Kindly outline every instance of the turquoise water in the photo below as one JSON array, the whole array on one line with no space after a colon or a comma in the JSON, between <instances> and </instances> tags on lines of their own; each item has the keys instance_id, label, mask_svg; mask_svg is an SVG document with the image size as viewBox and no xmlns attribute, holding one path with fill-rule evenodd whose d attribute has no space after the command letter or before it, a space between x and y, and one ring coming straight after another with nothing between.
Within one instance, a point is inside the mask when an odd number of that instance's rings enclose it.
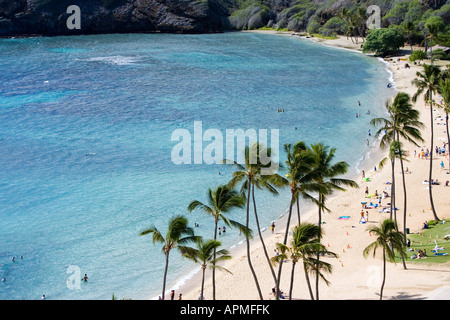
<instances>
[{"instance_id":1,"label":"turquoise water","mask_svg":"<svg viewBox=\"0 0 450 320\"><path fill-rule=\"evenodd\" d=\"M164 232L168 218L176 214L187 214L191 224L198 222L197 234L211 238L213 222L202 212L187 213L186 207L192 199L205 200L206 189L229 181L232 170L219 165L175 165L171 159L171 152L176 143L170 140L174 130L184 128L193 133L194 121L202 121L203 129L213 128L225 133L225 129L279 129L281 144L303 140L309 143L322 142L337 147L338 160L347 160L351 165L351 174L358 173L358 166L372 148L366 145L369 118L382 114L385 100L392 92L386 85L389 75L380 61L354 52L326 47L292 37L242 33L227 33L210 35L108 35L0 40L0 277L7 279L0 283L0 299L40 299L44 293L48 299L110 299L112 294L119 298L146 299L160 294L164 264L160 245L154 246L150 237L139 237L139 232L153 224ZM276 198L262 193L257 195L262 226L267 226L287 210L289 194L284 192ZM175 288L196 267L172 251L167 289ZM227 248L242 240L236 230L229 230L221 239ZM68 285L69 277L87 273L89 282L75 287ZM244 211L234 211L229 217L244 223ZM68 266L75 266L79 273L72 273Z\"/></svg>"}]
</instances>

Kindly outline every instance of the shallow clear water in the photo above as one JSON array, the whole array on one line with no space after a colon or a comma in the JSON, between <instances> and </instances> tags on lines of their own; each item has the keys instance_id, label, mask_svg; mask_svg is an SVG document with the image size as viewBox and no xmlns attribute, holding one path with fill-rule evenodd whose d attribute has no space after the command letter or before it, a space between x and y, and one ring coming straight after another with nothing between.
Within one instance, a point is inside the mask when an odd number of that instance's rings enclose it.
<instances>
[{"instance_id":1,"label":"shallow clear water","mask_svg":"<svg viewBox=\"0 0 450 320\"><path fill-rule=\"evenodd\" d=\"M351 174L358 172L357 166L371 148L366 145L369 118L382 114L385 98L393 93L386 86L389 75L380 61L354 52L331 48L291 37L242 33L226 33L210 35L108 35L0 40L0 276L7 280L0 283L0 299L40 299L44 293L48 299L110 299L112 294L119 298L143 299L160 295L164 258L159 245L153 246L150 237L139 237L139 232L153 224L164 232L168 218L176 214L187 214L191 224L199 222L198 234L211 238L213 221L201 212L187 213L187 205L194 199L205 201L207 187L214 188L230 179L232 170L219 165L175 165L171 159L171 150L177 144L170 139L175 129L183 128L194 134L194 121L202 121L203 129L213 128L225 133L225 129L279 129L281 144L303 140L312 143L321 141L337 148L338 159L351 163ZM262 227L266 227L288 209L288 192L282 192L277 198L260 192L257 198ZM174 251L171 255L167 290L196 267L192 263L184 260ZM229 230L221 239L227 248L242 240L236 230ZM68 278L86 274L90 277L88 282L70 290ZM244 223L244 211L234 211L229 217ZM68 266L76 266L78 273L72 273Z\"/></svg>"}]
</instances>

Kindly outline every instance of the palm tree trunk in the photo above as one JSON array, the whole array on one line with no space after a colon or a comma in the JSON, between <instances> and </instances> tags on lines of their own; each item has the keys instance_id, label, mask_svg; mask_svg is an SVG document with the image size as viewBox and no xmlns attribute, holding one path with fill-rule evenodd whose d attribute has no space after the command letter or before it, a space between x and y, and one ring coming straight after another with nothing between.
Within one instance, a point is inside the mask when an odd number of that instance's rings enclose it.
<instances>
[{"instance_id":1,"label":"palm tree trunk","mask_svg":"<svg viewBox=\"0 0 450 320\"><path fill-rule=\"evenodd\" d=\"M295 264L293 261L291 273L291 277L289 293L289 300L292 300L292 295L294 280L294 274L296 262Z\"/></svg>"},{"instance_id":2,"label":"palm tree trunk","mask_svg":"<svg viewBox=\"0 0 450 320\"><path fill-rule=\"evenodd\" d=\"M380 300L382 300L383 295L383 291L385 283L386 273L386 262L385 249L383 246L383 278L380 291Z\"/></svg>"},{"instance_id":3,"label":"palm tree trunk","mask_svg":"<svg viewBox=\"0 0 450 320\"><path fill-rule=\"evenodd\" d=\"M217 299L216 298L216 294L215 277L215 266L216 252L216 248L214 248L214 254L213 252L214 258L214 259L212 271L212 278L213 296L213 300ZM214 236L214 240L217 240L217 234L218 220L219 219L215 218L215 227Z\"/></svg>"},{"instance_id":4,"label":"palm tree trunk","mask_svg":"<svg viewBox=\"0 0 450 320\"><path fill-rule=\"evenodd\" d=\"M401 150L400 155L400 162L402 175L402 179L404 198L404 205L403 228L404 242L406 245L406 230L407 210L407 194L405 177L402 152ZM404 257L405 256L401 255L402 263L405 270L407 269ZM399 133L397 131L397 141L400 141Z\"/></svg>"},{"instance_id":5,"label":"palm tree trunk","mask_svg":"<svg viewBox=\"0 0 450 320\"><path fill-rule=\"evenodd\" d=\"M290 219L292 214L292 210L294 198L294 195L292 195L290 203L289 212L287 221L286 226L285 235L284 239L283 244L286 245L289 231ZM279 297L280 288L281 276L283 263L282 260L279 264L278 275L276 283L276 298L278 301Z\"/></svg>"},{"instance_id":6,"label":"palm tree trunk","mask_svg":"<svg viewBox=\"0 0 450 320\"><path fill-rule=\"evenodd\" d=\"M248 235L246 236L247 256L247 261L254 279L260 299L263 300L263 298L262 294L256 274L252 265L250 254L250 240ZM251 187L252 183L250 177L248 180L248 189L247 200L246 221L246 228L249 229L249 204Z\"/></svg>"},{"instance_id":7,"label":"palm tree trunk","mask_svg":"<svg viewBox=\"0 0 450 320\"><path fill-rule=\"evenodd\" d=\"M440 220L437 215L436 212L433 199L432 190L432 175L433 155L434 141L433 110L432 94L430 91L430 112L431 120L430 118L431 124L431 130L430 145L431 143L430 152L430 160L429 179L428 183L429 187L429 194L430 202L434 218L436 221L440 221Z\"/></svg>"},{"instance_id":8,"label":"palm tree trunk","mask_svg":"<svg viewBox=\"0 0 450 320\"><path fill-rule=\"evenodd\" d=\"M202 276L201 291L201 298L203 301L204 297L204 288L205 274L206 266L202 266Z\"/></svg>"},{"instance_id":9,"label":"palm tree trunk","mask_svg":"<svg viewBox=\"0 0 450 320\"><path fill-rule=\"evenodd\" d=\"M395 196L395 159L391 159L392 175L391 193L390 212L390 217L391 221L394 213L395 219L396 222Z\"/></svg>"},{"instance_id":10,"label":"palm tree trunk","mask_svg":"<svg viewBox=\"0 0 450 320\"><path fill-rule=\"evenodd\" d=\"M298 195L296 202L297 210L298 221L298 225L302 224L301 223L301 218L300 205L299 203L300 199Z\"/></svg>"},{"instance_id":11,"label":"palm tree trunk","mask_svg":"<svg viewBox=\"0 0 450 320\"><path fill-rule=\"evenodd\" d=\"M405 178L403 160L401 156L400 161L400 162L402 173L402 182L403 186L404 202L404 207L403 212L404 210L403 225L403 231L405 235L405 244L406 242L406 228L407 210L407 196L406 183Z\"/></svg>"},{"instance_id":12,"label":"palm tree trunk","mask_svg":"<svg viewBox=\"0 0 450 320\"><path fill-rule=\"evenodd\" d=\"M436 221L440 221L440 220L437 215L434 205L433 197L432 192L432 181L431 183L432 175L433 154L434 142L434 131L433 110L433 92L434 91L430 90L430 109L431 119L430 117L431 126L430 131L431 129L431 138L430 136L431 141L430 160L429 181L429 193L430 203L431 205L434 218ZM432 39L430 39L430 53L431 65L433 65L433 58L432 43Z\"/></svg>"},{"instance_id":13,"label":"palm tree trunk","mask_svg":"<svg viewBox=\"0 0 450 320\"><path fill-rule=\"evenodd\" d=\"M324 204L324 195L320 193L319 196L319 203L320 203L318 215L319 217L319 225L318 223L319 231L318 230L319 237L319 241L320 243L321 233L321 227L322 207ZM316 300L319 300L319 264L320 254L318 250L317 255L317 259L315 269L316 267Z\"/></svg>"},{"instance_id":14,"label":"palm tree trunk","mask_svg":"<svg viewBox=\"0 0 450 320\"><path fill-rule=\"evenodd\" d=\"M168 269L169 261L169 252L168 252L164 255L166 256L165 269L164 273L163 280L162 297L161 295L162 300L166 300L164 298L165 294L166 282Z\"/></svg>"},{"instance_id":15,"label":"palm tree trunk","mask_svg":"<svg viewBox=\"0 0 450 320\"><path fill-rule=\"evenodd\" d=\"M275 285L277 284L277 279L269 256L267 250L266 246L263 239L259 222L256 206L256 202L254 192L254 185L252 185L252 195L254 211L255 215L255 219L259 236L263 249L266 258L273 277Z\"/></svg>"},{"instance_id":16,"label":"palm tree trunk","mask_svg":"<svg viewBox=\"0 0 450 320\"><path fill-rule=\"evenodd\" d=\"M403 223L403 227L404 243L406 243L406 226L407 212L406 207L407 209L407 195L405 177L403 164L403 160L402 157L400 157L400 161L402 173L403 186L404 196L404 210ZM402 261L403 266L405 270L407 269L404 257L405 256L401 255Z\"/></svg>"},{"instance_id":17,"label":"palm tree trunk","mask_svg":"<svg viewBox=\"0 0 450 320\"><path fill-rule=\"evenodd\" d=\"M304 262L304 268L305 276L308 288L310 294L311 300L314 300L314 297L310 281L307 269L307 266Z\"/></svg>"},{"instance_id":18,"label":"palm tree trunk","mask_svg":"<svg viewBox=\"0 0 450 320\"><path fill-rule=\"evenodd\" d=\"M446 112L446 123L447 141L447 152L449 163L449 167L448 172L450 172L450 140L449 123L449 114L450 113Z\"/></svg>"}]
</instances>

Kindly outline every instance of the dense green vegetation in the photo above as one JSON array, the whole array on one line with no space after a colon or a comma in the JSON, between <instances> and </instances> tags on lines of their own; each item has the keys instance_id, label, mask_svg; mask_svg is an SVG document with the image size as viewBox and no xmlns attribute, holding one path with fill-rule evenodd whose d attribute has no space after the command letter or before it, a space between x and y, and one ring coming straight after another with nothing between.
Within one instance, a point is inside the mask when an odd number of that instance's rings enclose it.
<instances>
[{"instance_id":1,"label":"dense green vegetation","mask_svg":"<svg viewBox=\"0 0 450 320\"><path fill-rule=\"evenodd\" d=\"M268 27L276 29L285 28L291 31L304 32L326 36L346 35L357 43L366 37L370 31L367 27L366 22L370 15L366 14L369 5L376 5L380 7L381 12L381 28L395 30L383 33L393 36L397 33L401 33L410 45L418 44L427 45L424 41L429 33L426 26L428 20L440 21L441 27L438 37L434 39L432 45L439 44L445 46L450 46L450 0L389 0L385 1L371 0L331 0L317 1L305 0L291 1L287 8L283 8L282 1L270 0L234 0L236 9L232 11L230 19L232 26L236 29L253 29ZM446 54L440 53L442 58L447 58Z\"/></svg>"}]
</instances>

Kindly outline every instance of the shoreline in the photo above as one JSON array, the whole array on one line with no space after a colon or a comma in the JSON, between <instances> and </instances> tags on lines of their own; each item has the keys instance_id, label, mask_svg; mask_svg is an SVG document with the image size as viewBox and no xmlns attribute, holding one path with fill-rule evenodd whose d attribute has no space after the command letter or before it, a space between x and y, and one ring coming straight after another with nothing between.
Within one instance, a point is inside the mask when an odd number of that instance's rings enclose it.
<instances>
[{"instance_id":1,"label":"shoreline","mask_svg":"<svg viewBox=\"0 0 450 320\"><path fill-rule=\"evenodd\" d=\"M166 286L166 299L169 299L169 294L172 289L176 291L175 297L180 293L187 296L192 290L196 290L197 284L201 282L201 271L200 267L194 266L192 270L187 270L185 275L175 279L172 286ZM385 152L376 147L377 140L370 144L370 148L363 153L360 160L351 168L356 172L352 173L348 173L343 177L357 181L361 173L361 166L373 168L376 165L384 158ZM227 248L233 258L246 250L245 245L246 241L243 238L229 248ZM246 30L242 31L230 31L233 32L257 33L286 36L293 36L294 32L262 30ZM300 208L301 212L302 218L311 211L310 215L315 213L316 208L313 204L309 203ZM273 221L277 224L285 226L288 214L288 208L285 213L280 213ZM361 51L354 49L329 45L325 46L363 54ZM256 233L251 241L251 247L260 244L259 238ZM261 233L265 239L268 234L269 227L262 227ZM389 64L380 59L385 65L385 70L390 74L392 79L392 73L388 68ZM293 207L293 216L291 220L297 221L296 209ZM160 295L159 293L147 299L153 300L157 300ZM336 193L330 197L337 197ZM310 41L317 42L312 40Z\"/></svg>"},{"instance_id":2,"label":"shoreline","mask_svg":"<svg viewBox=\"0 0 450 320\"><path fill-rule=\"evenodd\" d=\"M378 286L368 286L367 269L380 267L379 261L371 258L366 259L362 258L362 250L368 243L364 225L357 225L358 214L362 204L356 199L363 198L365 186L377 185L380 191L385 187L383 181L390 181L390 169L386 168L375 172L373 169L365 169L366 176L371 178L370 182L361 181L360 177L352 178L359 184L359 188L335 194L326 202L332 213L323 215L325 233L323 243L328 243L330 250L339 254L338 261L328 261L333 264L334 272L326 277L331 283L329 288L320 283L321 299L377 299ZM448 266L413 265L416 271L403 271L401 264L389 264L384 297L396 298L388 292L399 290L410 293L411 297L431 293L440 288L450 284L450 275L442 271L448 271ZM258 299L253 281L246 260L245 240L231 248L230 252L233 258L222 266L233 272L233 275L222 273L216 273L217 299L223 300L246 299ZM255 236L251 241L252 259L265 299L269 299L273 284L259 238ZM394 59L379 59L386 64L386 69L390 72L395 92L412 91L411 78L419 68L413 65L407 77L401 74L404 69L399 68ZM276 222L276 234L270 234L267 229L262 233L269 255L274 249L276 242L282 241L287 215L283 214ZM195 300L200 295L200 275L198 271L178 289L186 300ZM346 41L344 36L337 40L308 39L328 46L361 52L356 48L351 48L351 41ZM304 282L299 270L295 281L303 281L300 285L294 287L293 299L309 299ZM373 164L378 162L387 155L387 151L378 148L374 151L371 165L366 164L364 159L357 165L366 168L373 168ZM316 208L311 204L302 210L301 221L315 222ZM419 227L424 218L428 220L433 218L429 213L413 219L410 214L408 227L413 230L412 225ZM422 122L427 126L430 120L425 119L428 113L424 112L423 101L418 99L416 107L421 113ZM211 299L211 278L208 271L205 281L205 299ZM351 210L350 224L336 219L342 210ZM422 202L420 206L428 206L426 196L408 202L408 208L413 208L417 201ZM281 282L282 290L287 291L289 287L289 276L285 270ZM369 223L379 222L381 217L386 218L386 214L380 214L372 211ZM425 269L436 269L429 271L428 283L424 284L414 278L422 279ZM293 35L292 32L244 31L261 33ZM450 216L438 205L441 220ZM360 243L348 239L351 233L357 233ZM291 224L291 228L297 221L294 209ZM423 128L423 135L426 142L428 133L427 128ZM399 203L402 203L402 195L397 195ZM435 191L435 198L442 199ZM379 217L376 221L372 221L373 216ZM409 150L415 146L408 145ZM408 195L415 194L410 190ZM362 273L361 277L354 277Z\"/></svg>"}]
</instances>

